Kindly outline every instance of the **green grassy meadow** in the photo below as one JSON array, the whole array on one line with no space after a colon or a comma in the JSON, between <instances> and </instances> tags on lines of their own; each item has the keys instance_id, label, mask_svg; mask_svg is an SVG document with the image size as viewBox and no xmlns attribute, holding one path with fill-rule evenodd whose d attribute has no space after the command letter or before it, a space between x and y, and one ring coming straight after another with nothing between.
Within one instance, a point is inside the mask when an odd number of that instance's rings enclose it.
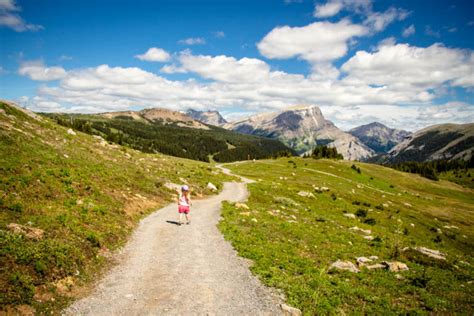
<instances>
[{"instance_id":1,"label":"green grassy meadow","mask_svg":"<svg viewBox=\"0 0 474 316\"><path fill-rule=\"evenodd\" d=\"M46 313L59 310L73 298L79 295L108 263L111 251L123 245L139 220L152 211L167 204L177 196L166 184L188 182L197 198L212 194L205 186L211 181L221 189L223 181L231 179L209 164L157 154L146 154L99 139L79 132L75 135L68 133L67 129L45 118L34 118L17 108L0 102L0 289L0 311L6 311L16 314L19 310ZM43 230L45 236L38 241L13 232L7 226L13 223Z\"/></svg>"},{"instance_id":2,"label":"green grassy meadow","mask_svg":"<svg viewBox=\"0 0 474 316\"><path fill-rule=\"evenodd\" d=\"M470 168L466 170L468 171L462 169L458 170L452 170L447 172L441 173L439 177L444 180L450 181L469 188L474 189L474 168Z\"/></svg>"},{"instance_id":3,"label":"green grassy meadow","mask_svg":"<svg viewBox=\"0 0 474 316\"><path fill-rule=\"evenodd\" d=\"M281 289L286 295L290 304L301 309L304 314L351 314L450 313L473 314L474 299L474 266L473 249L474 195L471 189L444 180L432 181L418 176L371 164L355 163L356 168L351 168L352 162L345 161L290 158L225 165L233 172L257 181L249 185L250 196L247 204L251 210L242 209L228 203L224 207L220 229L241 255L254 261L252 269L265 284ZM328 271L329 266L338 259L356 262L356 257L379 256L373 263L384 261L398 261L408 265L409 270L396 273L384 269L368 270L362 267L360 274L343 271ZM406 247L425 247L446 253L446 261L429 258L414 251L402 251ZM364 239L365 233L349 229L354 226L371 231L372 240ZM354 214L356 218L345 217L350 213ZM328 191L320 190L326 186Z\"/></svg>"}]
</instances>

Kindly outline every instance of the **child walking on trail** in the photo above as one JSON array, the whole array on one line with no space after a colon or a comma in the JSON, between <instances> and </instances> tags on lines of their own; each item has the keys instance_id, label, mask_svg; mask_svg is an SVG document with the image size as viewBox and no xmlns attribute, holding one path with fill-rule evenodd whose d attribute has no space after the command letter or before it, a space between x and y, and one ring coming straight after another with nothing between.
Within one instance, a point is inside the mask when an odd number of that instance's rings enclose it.
<instances>
[{"instance_id":1,"label":"child walking on trail","mask_svg":"<svg viewBox=\"0 0 474 316\"><path fill-rule=\"evenodd\" d=\"M179 193L178 202L179 221L178 224L180 225L184 224L183 219L183 213L186 219L186 224L190 224L190 222L191 222L189 213L190 211L190 207L192 204L190 196L189 188L186 184L181 187L181 192Z\"/></svg>"}]
</instances>

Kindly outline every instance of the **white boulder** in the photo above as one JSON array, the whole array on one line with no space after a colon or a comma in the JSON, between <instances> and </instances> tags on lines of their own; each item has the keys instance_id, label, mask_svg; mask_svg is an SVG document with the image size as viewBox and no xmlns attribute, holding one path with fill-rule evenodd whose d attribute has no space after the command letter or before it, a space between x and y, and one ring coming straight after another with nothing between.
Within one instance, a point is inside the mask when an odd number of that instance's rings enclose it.
<instances>
[{"instance_id":1,"label":"white boulder","mask_svg":"<svg viewBox=\"0 0 474 316\"><path fill-rule=\"evenodd\" d=\"M360 271L356 266L356 265L349 261L344 261L338 260L330 265L329 270L345 270L356 273L360 272Z\"/></svg>"},{"instance_id":2,"label":"white boulder","mask_svg":"<svg viewBox=\"0 0 474 316\"><path fill-rule=\"evenodd\" d=\"M207 184L207 188L213 191L217 191L217 187L213 184L210 182Z\"/></svg>"}]
</instances>

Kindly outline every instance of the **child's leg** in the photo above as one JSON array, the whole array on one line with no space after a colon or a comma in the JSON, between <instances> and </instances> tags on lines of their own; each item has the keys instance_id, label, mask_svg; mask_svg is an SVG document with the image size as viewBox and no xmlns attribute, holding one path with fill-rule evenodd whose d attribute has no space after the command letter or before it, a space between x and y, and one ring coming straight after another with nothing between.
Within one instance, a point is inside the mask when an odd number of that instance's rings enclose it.
<instances>
[{"instance_id":1,"label":"child's leg","mask_svg":"<svg viewBox=\"0 0 474 316\"><path fill-rule=\"evenodd\" d=\"M189 214L187 213L185 213L186 220L188 224L191 222L191 219Z\"/></svg>"},{"instance_id":2,"label":"child's leg","mask_svg":"<svg viewBox=\"0 0 474 316\"><path fill-rule=\"evenodd\" d=\"M183 219L183 213L179 213L179 224L182 224L183 222L182 217Z\"/></svg>"}]
</instances>

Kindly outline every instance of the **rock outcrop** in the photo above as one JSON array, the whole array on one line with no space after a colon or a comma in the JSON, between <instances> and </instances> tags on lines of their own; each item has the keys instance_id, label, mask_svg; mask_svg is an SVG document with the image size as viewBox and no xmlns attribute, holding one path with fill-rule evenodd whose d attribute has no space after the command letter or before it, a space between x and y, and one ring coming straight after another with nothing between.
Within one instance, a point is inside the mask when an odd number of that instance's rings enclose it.
<instances>
[{"instance_id":1,"label":"rock outcrop","mask_svg":"<svg viewBox=\"0 0 474 316\"><path fill-rule=\"evenodd\" d=\"M360 271L355 264L349 261L345 261L337 260L336 262L332 263L330 267L329 266L329 271L334 270L345 270L356 273L360 272Z\"/></svg>"},{"instance_id":2,"label":"rock outcrop","mask_svg":"<svg viewBox=\"0 0 474 316\"><path fill-rule=\"evenodd\" d=\"M28 226L15 223L11 223L7 225L7 228L14 233L22 235L28 239L35 240L37 241L42 239L44 235L44 231L41 229Z\"/></svg>"}]
</instances>

